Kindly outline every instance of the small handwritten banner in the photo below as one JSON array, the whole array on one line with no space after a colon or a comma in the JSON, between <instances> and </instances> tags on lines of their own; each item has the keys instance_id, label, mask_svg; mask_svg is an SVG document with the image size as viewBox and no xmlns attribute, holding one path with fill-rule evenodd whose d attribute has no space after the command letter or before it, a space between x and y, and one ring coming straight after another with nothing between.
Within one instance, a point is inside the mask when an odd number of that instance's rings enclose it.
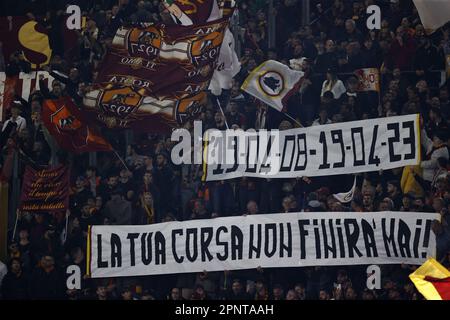
<instances>
[{"instance_id":1,"label":"small handwritten banner","mask_svg":"<svg viewBox=\"0 0 450 320\"><path fill-rule=\"evenodd\" d=\"M60 166L50 169L36 170L31 167L27 166L25 170L22 189L20 209L24 211L45 211L49 212L54 211L63 211L68 209L69 201L69 168L66 166Z\"/></svg>"}]
</instances>

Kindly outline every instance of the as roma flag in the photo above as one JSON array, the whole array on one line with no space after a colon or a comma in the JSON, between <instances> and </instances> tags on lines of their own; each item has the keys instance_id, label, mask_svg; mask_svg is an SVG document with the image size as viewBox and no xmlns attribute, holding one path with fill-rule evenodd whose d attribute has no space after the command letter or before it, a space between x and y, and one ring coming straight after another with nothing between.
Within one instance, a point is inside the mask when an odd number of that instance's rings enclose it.
<instances>
[{"instance_id":1,"label":"as roma flag","mask_svg":"<svg viewBox=\"0 0 450 320\"><path fill-rule=\"evenodd\" d=\"M60 147L68 151L75 153L102 151L113 151L112 146L98 133L96 129L88 124L81 112L69 97L64 97L58 100L46 100L43 105L43 112L42 112L44 124L51 134L56 140Z\"/></svg>"},{"instance_id":2,"label":"as roma flag","mask_svg":"<svg viewBox=\"0 0 450 320\"><path fill-rule=\"evenodd\" d=\"M421 294L428 300L450 300L450 271L448 270L434 259L430 258L420 267L413 273L409 277L416 287Z\"/></svg>"}]
</instances>

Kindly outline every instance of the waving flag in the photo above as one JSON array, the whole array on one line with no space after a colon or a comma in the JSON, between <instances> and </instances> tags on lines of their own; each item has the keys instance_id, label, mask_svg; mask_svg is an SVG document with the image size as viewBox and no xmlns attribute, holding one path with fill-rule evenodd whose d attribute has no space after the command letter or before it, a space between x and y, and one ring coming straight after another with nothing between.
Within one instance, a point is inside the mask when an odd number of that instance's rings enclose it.
<instances>
[{"instance_id":1,"label":"waving flag","mask_svg":"<svg viewBox=\"0 0 450 320\"><path fill-rule=\"evenodd\" d=\"M218 62L209 86L209 89L214 95L219 96L223 89L227 90L231 89L232 85L232 81L233 77L239 73L241 65L237 56L235 49L235 41L233 35L229 29L226 29L225 36L221 48Z\"/></svg>"},{"instance_id":2,"label":"waving flag","mask_svg":"<svg viewBox=\"0 0 450 320\"><path fill-rule=\"evenodd\" d=\"M241 89L279 111L283 111L290 96L299 90L304 73L301 71L296 71L281 63L273 60L267 60L251 72L242 85Z\"/></svg>"},{"instance_id":3,"label":"waving flag","mask_svg":"<svg viewBox=\"0 0 450 320\"><path fill-rule=\"evenodd\" d=\"M450 1L442 0L413 0L414 3L417 9L422 23L425 29L428 34L432 33L450 21Z\"/></svg>"},{"instance_id":4,"label":"waving flag","mask_svg":"<svg viewBox=\"0 0 450 320\"><path fill-rule=\"evenodd\" d=\"M65 97L58 100L46 100L43 105L42 115L44 124L48 130L55 139L60 147L71 152L78 153L100 151L113 151L112 147L97 131L94 127L88 125L83 115L69 97Z\"/></svg>"},{"instance_id":5,"label":"waving flag","mask_svg":"<svg viewBox=\"0 0 450 320\"><path fill-rule=\"evenodd\" d=\"M352 201L353 199L356 186L356 177L355 175L354 183L350 191L343 193L341 193L333 194L333 197L342 203L347 203Z\"/></svg>"},{"instance_id":6,"label":"waving flag","mask_svg":"<svg viewBox=\"0 0 450 320\"><path fill-rule=\"evenodd\" d=\"M184 26L180 25L148 24L132 28L123 27L118 30L113 40L112 47L104 59L92 90L85 97L83 102L89 112L93 112L97 120L110 128L131 128L147 131L166 131L198 116L206 102L206 93L218 61L223 40L229 21L228 16L223 14L224 18L199 25Z\"/></svg>"},{"instance_id":7,"label":"waving flag","mask_svg":"<svg viewBox=\"0 0 450 320\"><path fill-rule=\"evenodd\" d=\"M413 273L408 276L421 294L428 300L450 300L450 271L448 270L433 258L430 258L420 267Z\"/></svg>"}]
</instances>

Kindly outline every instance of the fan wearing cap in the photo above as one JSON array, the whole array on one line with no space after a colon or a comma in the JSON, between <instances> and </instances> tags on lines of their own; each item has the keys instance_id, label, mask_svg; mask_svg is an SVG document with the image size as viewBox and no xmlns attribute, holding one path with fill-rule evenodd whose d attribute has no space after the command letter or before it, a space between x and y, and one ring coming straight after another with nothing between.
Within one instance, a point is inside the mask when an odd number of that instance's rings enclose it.
<instances>
[{"instance_id":1,"label":"fan wearing cap","mask_svg":"<svg viewBox=\"0 0 450 320\"><path fill-rule=\"evenodd\" d=\"M421 162L420 166L423 170L423 179L431 184L435 175L435 171L439 169L438 163L438 159L442 157L448 160L449 158L449 152L448 147L446 143L447 139L447 132L443 131L437 131L433 133L432 140L428 137L426 132L423 128L421 131L421 142L426 152L425 160Z\"/></svg>"},{"instance_id":2,"label":"fan wearing cap","mask_svg":"<svg viewBox=\"0 0 450 320\"><path fill-rule=\"evenodd\" d=\"M17 124L16 125L16 131L18 132L26 128L26 120L24 117L20 116L21 112L20 104L16 103L13 103L11 107L11 117L4 123L2 128L2 132L5 130L9 123Z\"/></svg>"}]
</instances>

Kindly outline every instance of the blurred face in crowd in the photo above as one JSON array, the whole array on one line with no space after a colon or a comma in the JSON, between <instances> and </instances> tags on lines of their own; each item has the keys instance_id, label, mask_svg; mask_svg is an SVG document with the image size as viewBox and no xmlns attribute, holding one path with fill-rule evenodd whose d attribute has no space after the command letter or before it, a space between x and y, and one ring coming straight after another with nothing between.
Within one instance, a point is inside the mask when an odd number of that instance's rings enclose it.
<instances>
[{"instance_id":1,"label":"blurred face in crowd","mask_svg":"<svg viewBox=\"0 0 450 320\"><path fill-rule=\"evenodd\" d=\"M22 229L21 231L20 229L19 236L20 240L28 240L29 235L28 230L24 229Z\"/></svg>"},{"instance_id":2,"label":"blurred face in crowd","mask_svg":"<svg viewBox=\"0 0 450 320\"><path fill-rule=\"evenodd\" d=\"M348 33L352 33L353 32L355 28L354 21L350 19L345 22L345 28Z\"/></svg>"},{"instance_id":3,"label":"blurred face in crowd","mask_svg":"<svg viewBox=\"0 0 450 320\"><path fill-rule=\"evenodd\" d=\"M116 6L113 6L111 11L112 15L112 16L116 16L118 14L119 10L119 6L115 5Z\"/></svg>"},{"instance_id":4,"label":"blurred face in crowd","mask_svg":"<svg viewBox=\"0 0 450 320\"><path fill-rule=\"evenodd\" d=\"M118 176L112 176L108 178L108 183L109 187L111 187L112 188L117 186L119 181L117 180L119 180Z\"/></svg>"},{"instance_id":5,"label":"blurred face in crowd","mask_svg":"<svg viewBox=\"0 0 450 320\"><path fill-rule=\"evenodd\" d=\"M106 299L107 295L107 291L105 286L98 286L96 292L98 297L102 299Z\"/></svg>"},{"instance_id":6,"label":"blurred face in crowd","mask_svg":"<svg viewBox=\"0 0 450 320\"><path fill-rule=\"evenodd\" d=\"M392 207L390 199L389 198L385 199L387 198L383 199L384 200L380 202L379 209L381 211L387 211L392 210Z\"/></svg>"},{"instance_id":7,"label":"blurred face in crowd","mask_svg":"<svg viewBox=\"0 0 450 320\"><path fill-rule=\"evenodd\" d=\"M22 270L20 262L16 259L14 259L11 264L11 271L15 274L20 274Z\"/></svg>"},{"instance_id":8,"label":"blurred face in crowd","mask_svg":"<svg viewBox=\"0 0 450 320\"><path fill-rule=\"evenodd\" d=\"M144 175L144 182L145 184L149 184L153 183L153 176L151 172L146 172Z\"/></svg>"},{"instance_id":9,"label":"blurred face in crowd","mask_svg":"<svg viewBox=\"0 0 450 320\"><path fill-rule=\"evenodd\" d=\"M126 301L132 300L132 294L131 290L128 289L126 290L122 293L122 296L123 300L128 300Z\"/></svg>"},{"instance_id":10,"label":"blurred face in crowd","mask_svg":"<svg viewBox=\"0 0 450 320\"><path fill-rule=\"evenodd\" d=\"M44 218L43 214L35 214L35 220L37 224L42 224L44 222Z\"/></svg>"},{"instance_id":11,"label":"blurred face in crowd","mask_svg":"<svg viewBox=\"0 0 450 320\"><path fill-rule=\"evenodd\" d=\"M90 215L90 208L89 204L85 204L82 208L82 215L85 217Z\"/></svg>"},{"instance_id":12,"label":"blurred face in crowd","mask_svg":"<svg viewBox=\"0 0 450 320\"><path fill-rule=\"evenodd\" d=\"M95 206L98 210L102 207L103 203L103 201L102 197L98 196L97 196L95 200Z\"/></svg>"},{"instance_id":13,"label":"blurred face in crowd","mask_svg":"<svg viewBox=\"0 0 450 320\"><path fill-rule=\"evenodd\" d=\"M74 81L78 80L79 74L79 72L77 68L71 68L69 74L69 79L73 81Z\"/></svg>"},{"instance_id":14,"label":"blurred face in crowd","mask_svg":"<svg viewBox=\"0 0 450 320\"><path fill-rule=\"evenodd\" d=\"M325 44L325 48L326 52L333 52L335 49L335 44L333 40L327 40Z\"/></svg>"},{"instance_id":15,"label":"blurred face in crowd","mask_svg":"<svg viewBox=\"0 0 450 320\"><path fill-rule=\"evenodd\" d=\"M415 27L415 33L416 37L423 37L425 35L425 31L423 25L420 24Z\"/></svg>"},{"instance_id":16,"label":"blurred face in crowd","mask_svg":"<svg viewBox=\"0 0 450 320\"><path fill-rule=\"evenodd\" d=\"M275 299L282 299L283 297L283 289L279 287L275 287L273 290L273 295Z\"/></svg>"},{"instance_id":17,"label":"blurred face in crowd","mask_svg":"<svg viewBox=\"0 0 450 320\"><path fill-rule=\"evenodd\" d=\"M365 194L363 197L363 205L366 207L370 207L372 205L373 201L373 199L371 195L369 194Z\"/></svg>"},{"instance_id":18,"label":"blurred face in crowd","mask_svg":"<svg viewBox=\"0 0 450 320\"><path fill-rule=\"evenodd\" d=\"M449 97L448 90L444 89L441 89L439 92L439 99L443 102L447 102Z\"/></svg>"},{"instance_id":19,"label":"blurred face in crowd","mask_svg":"<svg viewBox=\"0 0 450 320\"><path fill-rule=\"evenodd\" d=\"M366 39L364 42L364 47L368 49L369 50L371 49L373 45L373 41L370 39Z\"/></svg>"},{"instance_id":20,"label":"blurred face in crowd","mask_svg":"<svg viewBox=\"0 0 450 320\"><path fill-rule=\"evenodd\" d=\"M173 288L171 291L171 299L174 300L180 300L180 290L177 288Z\"/></svg>"},{"instance_id":21,"label":"blurred face in crowd","mask_svg":"<svg viewBox=\"0 0 450 320\"><path fill-rule=\"evenodd\" d=\"M439 137L435 135L434 137L433 135L432 143L433 141L433 146L436 148L440 146L445 142L443 141L439 138Z\"/></svg>"},{"instance_id":22,"label":"blurred face in crowd","mask_svg":"<svg viewBox=\"0 0 450 320\"><path fill-rule=\"evenodd\" d=\"M159 154L156 159L158 161L156 161L158 166L162 166L165 165L166 161L165 157L163 155Z\"/></svg>"},{"instance_id":23,"label":"blurred face in crowd","mask_svg":"<svg viewBox=\"0 0 450 320\"><path fill-rule=\"evenodd\" d=\"M247 204L247 208L248 214L257 214L258 212L258 207L255 201L251 201Z\"/></svg>"},{"instance_id":24,"label":"blurred face in crowd","mask_svg":"<svg viewBox=\"0 0 450 320\"><path fill-rule=\"evenodd\" d=\"M421 210L424 206L424 202L422 198L418 198L414 200L414 206L416 209L417 210Z\"/></svg>"},{"instance_id":25,"label":"blurred face in crowd","mask_svg":"<svg viewBox=\"0 0 450 320\"><path fill-rule=\"evenodd\" d=\"M255 59L251 58L250 60L249 58L248 65L248 70L251 71L256 68L257 65Z\"/></svg>"},{"instance_id":26,"label":"blurred face in crowd","mask_svg":"<svg viewBox=\"0 0 450 320\"><path fill-rule=\"evenodd\" d=\"M302 297L305 293L305 287L301 285L296 285L294 289L296 293L299 296L297 297Z\"/></svg>"},{"instance_id":27,"label":"blurred face in crowd","mask_svg":"<svg viewBox=\"0 0 450 320\"><path fill-rule=\"evenodd\" d=\"M319 300L329 300L329 294L324 290L320 290L319 295Z\"/></svg>"},{"instance_id":28,"label":"blurred face in crowd","mask_svg":"<svg viewBox=\"0 0 450 320\"><path fill-rule=\"evenodd\" d=\"M52 88L53 90L52 91L55 96L60 97L62 94L62 88L60 83L56 81L53 81Z\"/></svg>"},{"instance_id":29,"label":"blurred face in crowd","mask_svg":"<svg viewBox=\"0 0 450 320\"><path fill-rule=\"evenodd\" d=\"M204 297L206 295L204 289L204 288L199 286L199 287L196 288L195 293L200 297Z\"/></svg>"},{"instance_id":30,"label":"blurred face in crowd","mask_svg":"<svg viewBox=\"0 0 450 320\"><path fill-rule=\"evenodd\" d=\"M400 300L401 298L400 292L397 290L394 289L389 291L388 296L389 300Z\"/></svg>"},{"instance_id":31,"label":"blurred face in crowd","mask_svg":"<svg viewBox=\"0 0 450 320\"><path fill-rule=\"evenodd\" d=\"M195 213L199 214L204 213L205 209L205 207L202 201L196 200L198 201L195 201L194 205L194 209Z\"/></svg>"},{"instance_id":32,"label":"blurred face in crowd","mask_svg":"<svg viewBox=\"0 0 450 320\"><path fill-rule=\"evenodd\" d=\"M438 97L433 97L432 96L431 101L430 103L432 107L439 108L440 106L440 101Z\"/></svg>"},{"instance_id":33,"label":"blurred face in crowd","mask_svg":"<svg viewBox=\"0 0 450 320\"><path fill-rule=\"evenodd\" d=\"M217 112L216 112L214 116L214 120L216 124L221 125L223 122L223 118L221 113Z\"/></svg>"},{"instance_id":34,"label":"blurred face in crowd","mask_svg":"<svg viewBox=\"0 0 450 320\"><path fill-rule=\"evenodd\" d=\"M291 207L291 201L290 197L285 197L282 202L283 209L286 211L289 211Z\"/></svg>"},{"instance_id":35,"label":"blurred face in crowd","mask_svg":"<svg viewBox=\"0 0 450 320\"><path fill-rule=\"evenodd\" d=\"M11 115L12 119L17 119L17 118L20 114L20 108L15 105L13 105L13 107L11 109Z\"/></svg>"},{"instance_id":36,"label":"blurred face in crowd","mask_svg":"<svg viewBox=\"0 0 450 320\"><path fill-rule=\"evenodd\" d=\"M389 195L395 195L393 194L397 193L397 188L394 184L388 183L387 187L387 191Z\"/></svg>"},{"instance_id":37,"label":"blurred face in crowd","mask_svg":"<svg viewBox=\"0 0 450 320\"><path fill-rule=\"evenodd\" d=\"M233 282L232 286L232 290L235 295L237 295L241 293L242 291L242 284L238 281L234 281L236 282Z\"/></svg>"},{"instance_id":38,"label":"blurred face in crowd","mask_svg":"<svg viewBox=\"0 0 450 320\"><path fill-rule=\"evenodd\" d=\"M345 293L345 299L348 300L355 300L357 299L357 295L354 289L350 287L349 289L348 287Z\"/></svg>"},{"instance_id":39,"label":"blurred face in crowd","mask_svg":"<svg viewBox=\"0 0 450 320\"><path fill-rule=\"evenodd\" d=\"M45 269L49 269L53 267L54 265L54 261L53 257L49 256L44 256L41 260L41 266Z\"/></svg>"},{"instance_id":40,"label":"blurred face in crowd","mask_svg":"<svg viewBox=\"0 0 450 320\"><path fill-rule=\"evenodd\" d=\"M440 212L441 212L444 207L444 202L442 198L434 198L433 201L432 206L435 212L439 213Z\"/></svg>"},{"instance_id":41,"label":"blurred face in crowd","mask_svg":"<svg viewBox=\"0 0 450 320\"><path fill-rule=\"evenodd\" d=\"M422 80L421 80L417 83L416 88L417 88L419 92L425 92L427 89L427 85L426 81Z\"/></svg>"},{"instance_id":42,"label":"blurred face in crowd","mask_svg":"<svg viewBox=\"0 0 450 320\"><path fill-rule=\"evenodd\" d=\"M145 192L144 195L144 203L147 205L152 205L153 203L153 198L151 193L149 192Z\"/></svg>"},{"instance_id":43,"label":"blurred face in crowd","mask_svg":"<svg viewBox=\"0 0 450 320\"><path fill-rule=\"evenodd\" d=\"M370 291L364 291L362 295L362 300L374 300L375 298L372 292Z\"/></svg>"},{"instance_id":44,"label":"blurred face in crowd","mask_svg":"<svg viewBox=\"0 0 450 320\"><path fill-rule=\"evenodd\" d=\"M299 300L299 299L295 291L293 290L289 290L286 295L286 300L290 300L288 301L295 300Z\"/></svg>"},{"instance_id":45,"label":"blurred face in crowd","mask_svg":"<svg viewBox=\"0 0 450 320\"><path fill-rule=\"evenodd\" d=\"M337 283L340 284L344 284L348 279L347 273L343 272L339 272L337 276Z\"/></svg>"},{"instance_id":46,"label":"blurred face in crowd","mask_svg":"<svg viewBox=\"0 0 450 320\"><path fill-rule=\"evenodd\" d=\"M405 209L410 208L411 204L411 199L409 197L405 196L402 199L402 204Z\"/></svg>"}]
</instances>

